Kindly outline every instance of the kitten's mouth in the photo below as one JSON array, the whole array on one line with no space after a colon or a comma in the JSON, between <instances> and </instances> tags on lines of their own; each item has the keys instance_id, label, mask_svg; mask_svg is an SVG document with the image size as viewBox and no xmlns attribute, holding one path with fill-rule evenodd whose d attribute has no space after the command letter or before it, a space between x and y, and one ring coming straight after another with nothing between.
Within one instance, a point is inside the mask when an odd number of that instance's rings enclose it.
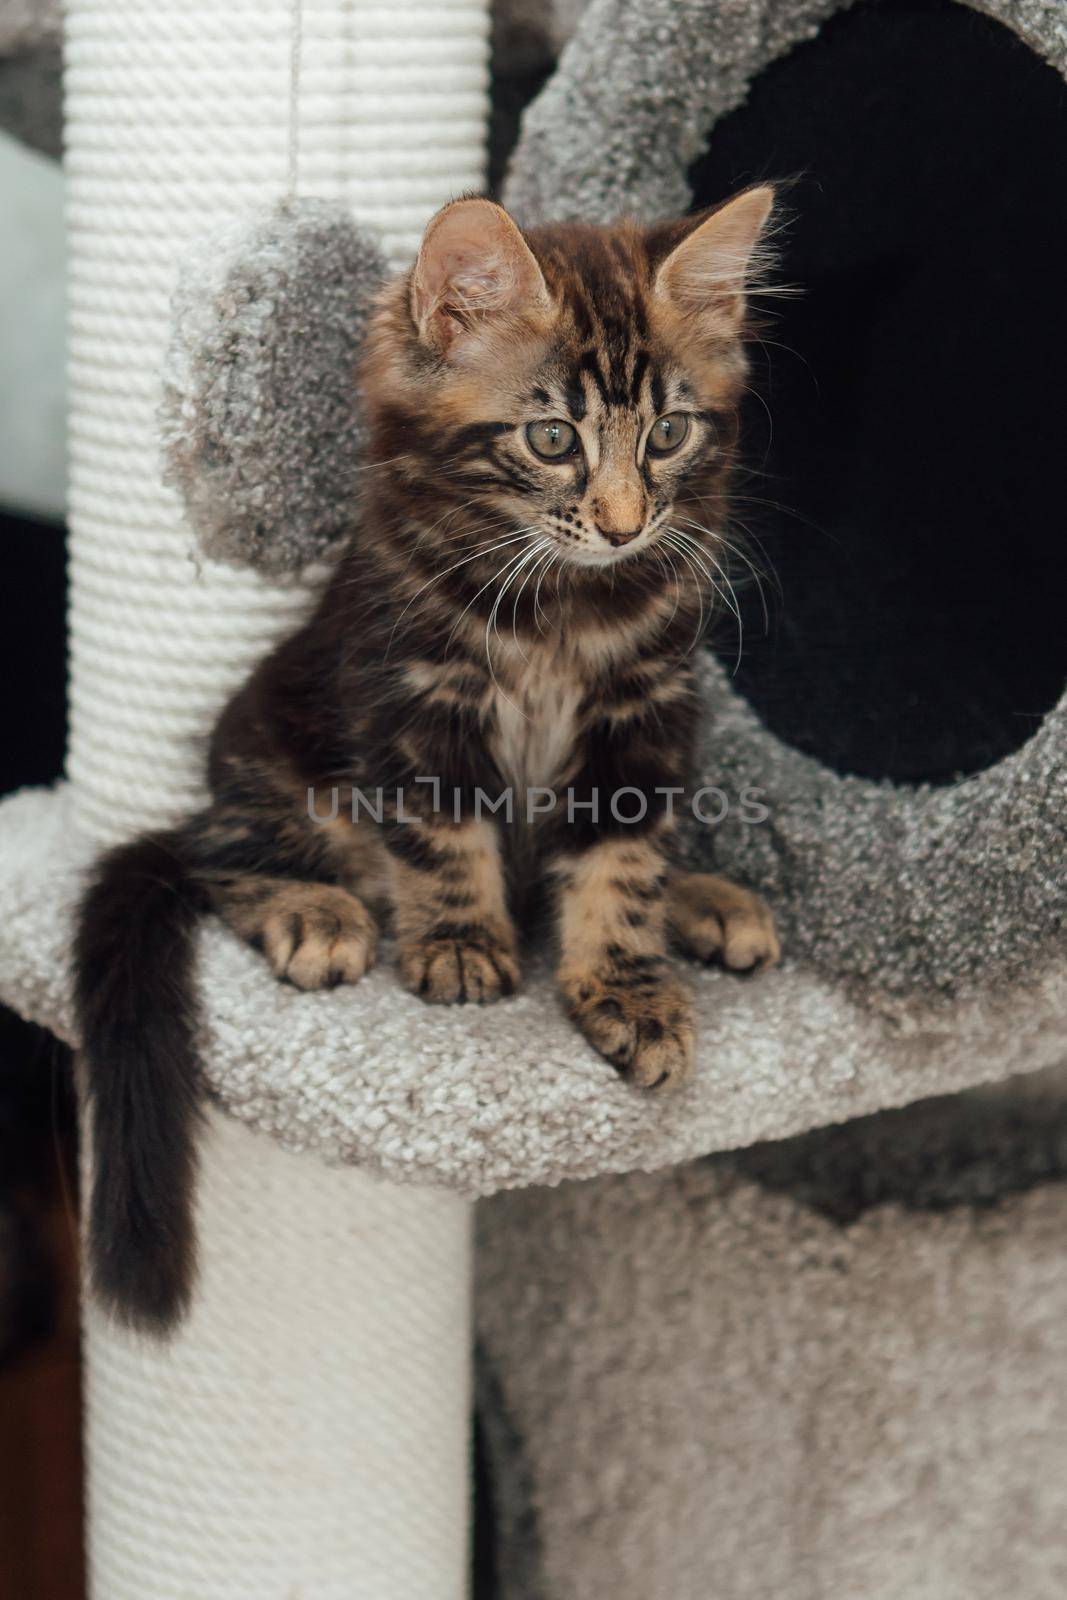
<instances>
[{"instance_id":1,"label":"kitten's mouth","mask_svg":"<svg viewBox=\"0 0 1067 1600\"><path fill-rule=\"evenodd\" d=\"M609 569L639 558L648 552L652 543L646 529L624 544L613 546L604 539L601 544L584 546L560 545L565 559L572 564L592 569Z\"/></svg>"}]
</instances>

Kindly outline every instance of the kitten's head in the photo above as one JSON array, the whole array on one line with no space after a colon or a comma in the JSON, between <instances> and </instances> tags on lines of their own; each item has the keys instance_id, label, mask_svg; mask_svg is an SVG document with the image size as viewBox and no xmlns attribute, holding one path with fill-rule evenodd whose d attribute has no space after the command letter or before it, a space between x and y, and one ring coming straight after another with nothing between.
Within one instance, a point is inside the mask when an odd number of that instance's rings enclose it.
<instances>
[{"instance_id":1,"label":"kitten's head","mask_svg":"<svg viewBox=\"0 0 1067 1600\"><path fill-rule=\"evenodd\" d=\"M668 535L673 511L714 491L729 463L736 430L736 405L745 375L745 298L775 196L769 186L745 191L710 214L644 227L627 220L608 227L558 223L521 232L503 208L484 198L457 200L430 220L414 269L388 292L371 332L364 376L377 460L397 463L394 472L431 489L445 525L449 508L550 542L563 559L594 570L641 557Z\"/></svg>"}]
</instances>

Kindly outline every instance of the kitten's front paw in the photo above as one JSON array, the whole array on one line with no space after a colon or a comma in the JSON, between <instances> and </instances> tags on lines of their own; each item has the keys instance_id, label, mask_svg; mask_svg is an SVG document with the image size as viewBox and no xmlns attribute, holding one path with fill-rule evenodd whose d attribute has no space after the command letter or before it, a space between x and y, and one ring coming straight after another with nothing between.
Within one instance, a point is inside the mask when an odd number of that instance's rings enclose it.
<instances>
[{"instance_id":1,"label":"kitten's front paw","mask_svg":"<svg viewBox=\"0 0 1067 1600\"><path fill-rule=\"evenodd\" d=\"M571 1017L591 1044L638 1087L653 1090L679 1086L691 1076L694 1048L693 1008L691 999L684 987L666 974L658 960L624 973L614 968L561 977L562 992Z\"/></svg>"},{"instance_id":2,"label":"kitten's front paw","mask_svg":"<svg viewBox=\"0 0 1067 1600\"><path fill-rule=\"evenodd\" d=\"M400 946L399 971L403 986L431 1003L451 1004L467 1002L484 1004L513 993L519 981L519 970L514 954L502 944L491 940L469 942L455 939L430 937L406 941Z\"/></svg>"},{"instance_id":3,"label":"kitten's front paw","mask_svg":"<svg viewBox=\"0 0 1067 1600\"><path fill-rule=\"evenodd\" d=\"M781 952L772 914L762 899L750 891L713 874L683 873L673 879L669 888L669 911L672 930L682 949L693 958L706 963L717 960L731 970L739 973L758 972L777 965Z\"/></svg>"}]
</instances>

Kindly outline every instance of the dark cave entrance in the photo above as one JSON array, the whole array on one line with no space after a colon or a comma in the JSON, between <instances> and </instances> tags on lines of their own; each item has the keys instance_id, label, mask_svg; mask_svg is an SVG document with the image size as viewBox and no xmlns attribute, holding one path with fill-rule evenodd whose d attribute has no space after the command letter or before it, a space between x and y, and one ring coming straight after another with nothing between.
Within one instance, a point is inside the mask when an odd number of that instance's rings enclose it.
<instances>
[{"instance_id":1,"label":"dark cave entrance","mask_svg":"<svg viewBox=\"0 0 1067 1600\"><path fill-rule=\"evenodd\" d=\"M816 38L760 74L745 105L715 128L709 153L691 171L696 205L709 204L754 178L796 176L785 200L794 218L782 237L782 279L803 289L799 298L768 301L767 344L754 350L754 386L768 403L746 406L747 467L736 511L758 542L751 552L776 572L781 594L768 589L769 627L754 583L740 585L745 648L735 682L776 734L839 771L900 780L947 782L990 765L1024 743L1062 692L1067 671L1067 514L1064 485L1067 380L1067 85L1007 28L950 0L869 0L831 19ZM733 671L737 656L736 624L726 615L715 638L722 661Z\"/></svg>"}]
</instances>

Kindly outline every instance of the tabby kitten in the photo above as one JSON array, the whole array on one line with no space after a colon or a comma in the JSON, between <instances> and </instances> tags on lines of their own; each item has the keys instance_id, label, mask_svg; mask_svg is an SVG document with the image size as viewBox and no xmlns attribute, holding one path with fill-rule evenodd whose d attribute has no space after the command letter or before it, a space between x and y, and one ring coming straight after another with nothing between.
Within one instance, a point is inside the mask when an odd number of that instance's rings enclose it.
<instances>
[{"instance_id":1,"label":"tabby kitten","mask_svg":"<svg viewBox=\"0 0 1067 1600\"><path fill-rule=\"evenodd\" d=\"M720 879L671 869L675 802L688 776L697 704L690 658L711 608L745 366L745 292L774 196L758 186L705 215L654 225L549 225L523 232L497 204L473 197L450 204L429 223L415 267L384 290L372 322L360 385L373 439L357 527L310 620L262 662L221 714L210 749L211 806L181 825L117 848L102 859L82 902L76 950L77 997L96 1143L90 1256L96 1293L123 1320L165 1332L187 1308L195 1271L191 1204L199 1082L193 948L197 918L212 910L264 954L275 974L305 989L358 980L374 961L381 914L390 916L402 985L431 1002L492 1002L519 982L515 905L538 882L553 906L562 1001L586 1038L634 1083L650 1090L683 1082L693 1059L692 1000L666 963L670 933L697 958L748 970L778 958L773 926L760 901ZM512 817L486 807L513 791Z\"/></svg>"}]
</instances>

